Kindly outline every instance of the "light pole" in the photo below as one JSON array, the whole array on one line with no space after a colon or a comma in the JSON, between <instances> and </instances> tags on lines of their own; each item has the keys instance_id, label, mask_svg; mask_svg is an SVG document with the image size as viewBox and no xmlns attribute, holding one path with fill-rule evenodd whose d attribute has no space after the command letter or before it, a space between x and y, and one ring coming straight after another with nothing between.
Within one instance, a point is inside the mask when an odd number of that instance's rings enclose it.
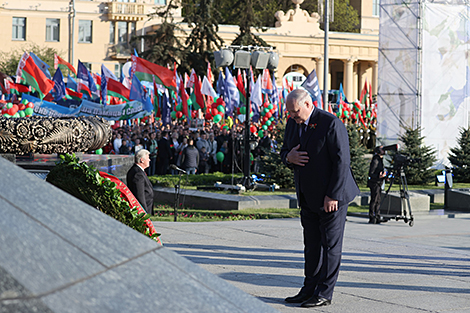
<instances>
[{"instance_id":1,"label":"light pole","mask_svg":"<svg viewBox=\"0 0 470 313\"><path fill-rule=\"evenodd\" d=\"M75 32L75 17L76 13L75 8L75 0L71 0L71 2L69 5L70 9L71 29L71 37L69 32L69 48L70 46L69 55L69 63L73 65L74 60L74 56Z\"/></svg>"},{"instance_id":2,"label":"light pole","mask_svg":"<svg viewBox=\"0 0 470 313\"><path fill-rule=\"evenodd\" d=\"M324 60L323 86L323 104L324 106L323 108L326 112L328 109L328 83L329 65L328 44L329 34L329 30L330 14L331 16L331 21L335 20L334 19L334 0L319 0L318 2L320 9L324 7ZM331 12L329 12L329 2L331 2Z\"/></svg>"},{"instance_id":3,"label":"light pole","mask_svg":"<svg viewBox=\"0 0 470 313\"><path fill-rule=\"evenodd\" d=\"M151 20L146 20L143 25L141 33L141 52L140 50L141 54L144 50L144 39L143 37L145 33L145 27L146 23L150 21Z\"/></svg>"},{"instance_id":4,"label":"light pole","mask_svg":"<svg viewBox=\"0 0 470 313\"><path fill-rule=\"evenodd\" d=\"M268 68L274 70L278 64L278 55L273 51L271 47L245 46L228 46L222 50L214 52L216 67L223 67L230 66L233 60L234 68L250 69L250 65L256 69L263 69ZM250 88L251 76L246 81L245 91L246 91L246 107L244 126L245 124L244 137L244 150L243 161L244 185L247 190L251 187L250 168L250 113L251 109L250 92ZM233 52L233 51L235 51L235 57Z\"/></svg>"}]
</instances>

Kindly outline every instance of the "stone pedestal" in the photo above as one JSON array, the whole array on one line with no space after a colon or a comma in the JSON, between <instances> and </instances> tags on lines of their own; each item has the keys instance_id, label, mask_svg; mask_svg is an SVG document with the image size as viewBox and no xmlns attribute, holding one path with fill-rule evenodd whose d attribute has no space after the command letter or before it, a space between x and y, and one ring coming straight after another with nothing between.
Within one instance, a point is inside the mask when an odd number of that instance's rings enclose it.
<instances>
[{"instance_id":1,"label":"stone pedestal","mask_svg":"<svg viewBox=\"0 0 470 313\"><path fill-rule=\"evenodd\" d=\"M385 198L385 193L382 193L382 205L380 209L380 215L402 215L403 209L406 209L407 215L410 213L406 199L402 199L399 192L390 192ZM428 213L430 209L430 200L429 196L413 192L409 192L411 208L411 212L413 215L419 213Z\"/></svg>"},{"instance_id":2,"label":"stone pedestal","mask_svg":"<svg viewBox=\"0 0 470 313\"><path fill-rule=\"evenodd\" d=\"M470 212L470 191L467 189L462 189L458 190L456 189L452 189L448 191L448 196L447 203L448 207L446 208L447 210L458 211L463 211Z\"/></svg>"}]
</instances>

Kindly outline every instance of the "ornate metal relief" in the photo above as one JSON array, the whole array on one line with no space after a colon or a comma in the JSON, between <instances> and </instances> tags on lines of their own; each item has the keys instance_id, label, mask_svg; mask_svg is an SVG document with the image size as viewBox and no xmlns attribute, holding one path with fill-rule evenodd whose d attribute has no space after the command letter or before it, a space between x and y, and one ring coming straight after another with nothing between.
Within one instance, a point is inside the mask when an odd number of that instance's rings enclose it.
<instances>
[{"instance_id":1,"label":"ornate metal relief","mask_svg":"<svg viewBox=\"0 0 470 313\"><path fill-rule=\"evenodd\" d=\"M21 155L31 153L40 153L44 154L82 152L91 151L98 149L106 145L112 137L112 132L109 124L105 119L93 117L60 118L42 117L32 116L34 117L14 118L10 118L0 117L0 153L9 153Z\"/></svg>"}]
</instances>

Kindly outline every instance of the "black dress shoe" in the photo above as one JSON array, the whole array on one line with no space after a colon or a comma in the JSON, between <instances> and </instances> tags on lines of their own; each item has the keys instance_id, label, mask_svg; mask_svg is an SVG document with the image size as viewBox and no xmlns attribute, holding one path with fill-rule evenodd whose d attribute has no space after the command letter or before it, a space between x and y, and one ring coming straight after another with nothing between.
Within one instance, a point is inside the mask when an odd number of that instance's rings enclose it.
<instances>
[{"instance_id":1,"label":"black dress shoe","mask_svg":"<svg viewBox=\"0 0 470 313\"><path fill-rule=\"evenodd\" d=\"M301 307L314 307L330 305L331 304L331 300L317 296L313 296L301 304Z\"/></svg>"},{"instance_id":2,"label":"black dress shoe","mask_svg":"<svg viewBox=\"0 0 470 313\"><path fill-rule=\"evenodd\" d=\"M285 300L285 302L292 303L301 303L307 300L312 297L312 295L308 293L305 293L301 291L295 296L291 297L287 297Z\"/></svg>"}]
</instances>

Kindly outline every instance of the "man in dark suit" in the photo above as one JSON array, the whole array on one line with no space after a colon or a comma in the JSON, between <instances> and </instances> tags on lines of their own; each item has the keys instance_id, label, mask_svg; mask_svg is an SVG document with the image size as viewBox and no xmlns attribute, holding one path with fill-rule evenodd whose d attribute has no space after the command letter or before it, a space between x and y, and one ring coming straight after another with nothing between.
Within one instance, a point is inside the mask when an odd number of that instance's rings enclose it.
<instances>
[{"instance_id":1,"label":"man in dark suit","mask_svg":"<svg viewBox=\"0 0 470 313\"><path fill-rule=\"evenodd\" d=\"M146 174L145 169L149 167L150 163L150 152L145 149L140 149L135 155L135 162L133 166L128 170L126 177L127 181L127 185L129 189L139 202L146 212L148 214L153 215L153 208L154 200L153 187Z\"/></svg>"},{"instance_id":2,"label":"man in dark suit","mask_svg":"<svg viewBox=\"0 0 470 313\"><path fill-rule=\"evenodd\" d=\"M296 296L286 298L285 301L291 303L301 303L301 307L314 307L330 304L338 275L340 266L344 228L348 204L360 192L350 169L350 158L348 136L346 129L342 122L333 115L318 108L314 107L310 96L304 89L296 89L289 94L286 100L286 107L290 115L289 119L286 125L284 141L281 151L282 162L294 169L294 177L298 202L301 209L301 223L303 228L304 242L305 274L304 285Z\"/></svg>"},{"instance_id":3,"label":"man in dark suit","mask_svg":"<svg viewBox=\"0 0 470 313\"><path fill-rule=\"evenodd\" d=\"M172 154L167 130L162 132L162 137L158 142L157 166L157 174L160 175L166 175L169 168L170 162L172 158Z\"/></svg>"}]
</instances>

